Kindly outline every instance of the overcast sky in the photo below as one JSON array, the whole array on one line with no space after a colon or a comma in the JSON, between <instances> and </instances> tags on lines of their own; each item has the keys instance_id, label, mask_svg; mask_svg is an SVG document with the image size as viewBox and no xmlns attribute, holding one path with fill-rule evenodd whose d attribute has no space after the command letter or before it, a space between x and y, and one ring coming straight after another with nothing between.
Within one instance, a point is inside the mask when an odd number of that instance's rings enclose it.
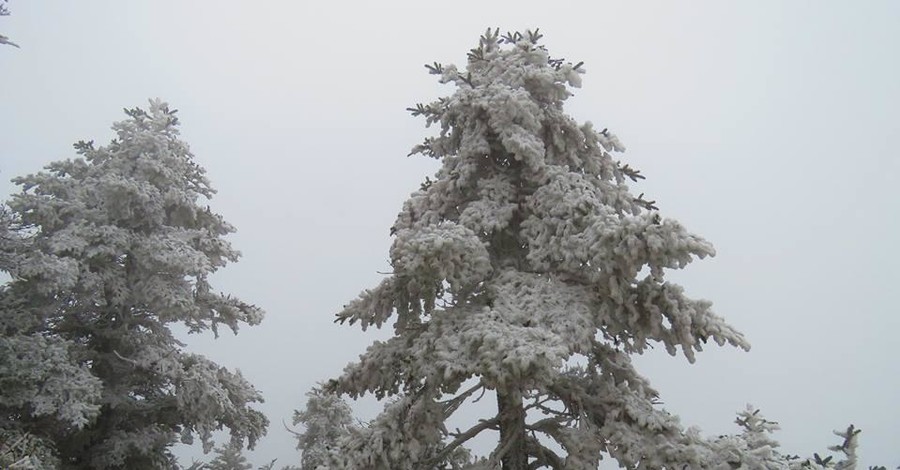
<instances>
[{"instance_id":1,"label":"overcast sky","mask_svg":"<svg viewBox=\"0 0 900 470\"><path fill-rule=\"evenodd\" d=\"M0 31L22 47L0 47L0 194L17 191L8 180L74 154L71 144L81 139L109 142L111 122L124 118L122 107L145 106L147 98L161 97L180 110L183 135L219 192L211 205L239 230L230 239L245 257L216 275L217 287L265 308L267 320L232 337L191 337L189 347L242 372L264 393L271 427L251 459L260 464L277 457L280 465L300 462L293 441L283 426L313 383L336 375L380 334L332 324L333 315L364 288L374 286L388 268L389 229L403 201L438 164L406 154L429 132L403 109L451 93L421 66L432 61L461 64L487 26L510 30L540 27L551 55L585 63L584 85L566 107L576 117L615 132L629 149L621 158L648 177L633 189L656 201L662 212L714 243L719 254L672 276L693 296L713 300L717 312L746 334L754 348L749 353L713 347L699 355L695 365L660 351L639 360L639 367L658 388L667 409L710 434L737 431L732 414L750 401L783 425L779 437L786 452L809 455L837 442L831 431L852 423L861 429L862 468L873 464L900 465L900 365L898 361L900 233L900 1L595 2L421 2L132 1L10 0L11 17L0 18ZM361 416L372 417L373 403L359 405Z\"/></svg>"}]
</instances>

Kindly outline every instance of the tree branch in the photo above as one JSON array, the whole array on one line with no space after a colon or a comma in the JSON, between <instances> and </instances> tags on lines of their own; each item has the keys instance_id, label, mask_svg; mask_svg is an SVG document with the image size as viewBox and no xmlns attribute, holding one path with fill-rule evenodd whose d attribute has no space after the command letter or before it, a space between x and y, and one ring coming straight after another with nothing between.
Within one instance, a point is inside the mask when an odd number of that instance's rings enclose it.
<instances>
[{"instance_id":1,"label":"tree branch","mask_svg":"<svg viewBox=\"0 0 900 470\"><path fill-rule=\"evenodd\" d=\"M445 417L454 413L463 402L480 389L484 387L483 382L479 381L477 384L455 397L439 403L444 406Z\"/></svg>"},{"instance_id":2,"label":"tree branch","mask_svg":"<svg viewBox=\"0 0 900 470\"><path fill-rule=\"evenodd\" d=\"M290 428L282 418L282 423L284 427L287 431L293 435L298 438L304 434L299 432L298 432Z\"/></svg>"},{"instance_id":3,"label":"tree branch","mask_svg":"<svg viewBox=\"0 0 900 470\"><path fill-rule=\"evenodd\" d=\"M558 470L564 468L564 460L552 451L544 446L533 436L526 436L526 447L529 454L537 459L529 465L529 469L537 469L545 465L549 465L553 469Z\"/></svg>"},{"instance_id":4,"label":"tree branch","mask_svg":"<svg viewBox=\"0 0 900 470\"><path fill-rule=\"evenodd\" d=\"M573 418L569 416L556 416L554 417L550 417L539 420L531 424L526 424L526 429L540 432L547 433L551 430L547 428L556 428L559 424L571 421Z\"/></svg>"},{"instance_id":5,"label":"tree branch","mask_svg":"<svg viewBox=\"0 0 900 470\"><path fill-rule=\"evenodd\" d=\"M436 464L444 459L452 453L452 451L484 430L497 426L499 422L499 417L495 417L488 420L482 420L476 425L464 432L455 434L456 438L441 450L438 454L427 461L426 468Z\"/></svg>"}]
</instances>

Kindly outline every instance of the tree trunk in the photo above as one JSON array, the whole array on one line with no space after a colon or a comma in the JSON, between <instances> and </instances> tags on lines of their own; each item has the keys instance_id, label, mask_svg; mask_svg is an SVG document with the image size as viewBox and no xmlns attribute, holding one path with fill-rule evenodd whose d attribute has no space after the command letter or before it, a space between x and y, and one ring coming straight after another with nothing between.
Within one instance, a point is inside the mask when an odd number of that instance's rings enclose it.
<instances>
[{"instance_id":1,"label":"tree trunk","mask_svg":"<svg viewBox=\"0 0 900 470\"><path fill-rule=\"evenodd\" d=\"M522 401L522 391L515 387L504 389L497 389L497 395L499 418L500 443L499 450L504 453L501 458L501 469L506 470L527 470L528 457L526 452L525 413Z\"/></svg>"}]
</instances>

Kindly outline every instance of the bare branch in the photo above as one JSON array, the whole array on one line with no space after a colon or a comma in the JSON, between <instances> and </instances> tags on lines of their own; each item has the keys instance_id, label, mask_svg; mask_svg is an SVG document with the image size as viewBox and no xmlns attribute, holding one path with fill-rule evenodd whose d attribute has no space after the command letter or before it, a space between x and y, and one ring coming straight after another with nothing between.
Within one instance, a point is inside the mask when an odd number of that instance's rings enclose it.
<instances>
[{"instance_id":1,"label":"bare branch","mask_svg":"<svg viewBox=\"0 0 900 470\"><path fill-rule=\"evenodd\" d=\"M496 427L500 421L498 416L488 420L482 420L476 425L464 432L453 434L457 437L446 446L436 455L427 461L425 468L432 466L442 461L453 452L456 448L477 435L484 430Z\"/></svg>"},{"instance_id":2,"label":"bare branch","mask_svg":"<svg viewBox=\"0 0 900 470\"><path fill-rule=\"evenodd\" d=\"M536 460L529 465L529 469L537 469L547 465L556 470L564 468L565 461L554 452L541 444L534 436L526 436L526 446L528 454L536 458Z\"/></svg>"},{"instance_id":3,"label":"bare branch","mask_svg":"<svg viewBox=\"0 0 900 470\"><path fill-rule=\"evenodd\" d=\"M445 416L448 416L454 413L463 402L480 389L483 389L484 385L480 380L477 384L455 397L442 402L441 403L444 407Z\"/></svg>"},{"instance_id":4,"label":"bare branch","mask_svg":"<svg viewBox=\"0 0 900 470\"><path fill-rule=\"evenodd\" d=\"M546 433L558 428L559 424L571 422L573 418L569 416L555 416L542 419L531 424L526 424L526 429Z\"/></svg>"}]
</instances>

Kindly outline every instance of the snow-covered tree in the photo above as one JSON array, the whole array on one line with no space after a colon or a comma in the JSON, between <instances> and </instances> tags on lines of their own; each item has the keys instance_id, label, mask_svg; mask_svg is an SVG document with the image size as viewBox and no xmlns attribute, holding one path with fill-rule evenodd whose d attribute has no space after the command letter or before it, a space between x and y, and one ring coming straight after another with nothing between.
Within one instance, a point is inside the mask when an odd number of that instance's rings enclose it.
<instances>
[{"instance_id":1,"label":"snow-covered tree","mask_svg":"<svg viewBox=\"0 0 900 470\"><path fill-rule=\"evenodd\" d=\"M310 423L327 393L390 397L384 412L367 424L333 429L328 446L315 450L316 469L596 469L603 458L613 458L624 469L855 469L858 428L835 432L843 441L829 450L844 455L803 459L781 453L771 434L779 427L750 406L737 416L742 433L708 439L658 406L657 393L634 368L629 357L657 344L691 362L709 341L750 349L744 337L712 312L708 301L690 299L681 287L664 279L666 272L715 253L710 244L659 213L654 202L632 194L626 183L643 179L639 172L610 155L625 149L609 130L596 131L591 123L580 124L563 112L563 103L581 83L582 66L549 56L537 32L500 34L489 30L469 53L465 69L433 63L428 70L456 88L452 95L409 109L440 130L412 151L438 159L443 167L407 200L390 232L396 237L389 253L393 272L340 311L337 322L379 327L393 321L394 337L375 343L339 377L311 395L303 423ZM498 410L464 430L447 430L446 420L468 402L480 400L486 393L495 396ZM474 459L465 447L469 441L485 431L498 431L499 438L491 454ZM333 412L319 410L321 421ZM342 408L336 398L326 402Z\"/></svg>"},{"instance_id":2,"label":"snow-covered tree","mask_svg":"<svg viewBox=\"0 0 900 470\"><path fill-rule=\"evenodd\" d=\"M52 163L42 172L13 180L23 188L8 202L20 230L30 234L29 244L10 269L14 278L2 291L4 342L30 339L33 347L10 345L15 361L3 361L0 370L2 416L52 442L64 468L168 468L173 462L168 448L179 438L188 443L198 435L207 451L212 449L212 432L227 427L236 441L247 440L251 448L266 429L267 419L250 405L263 399L239 372L231 372L200 355L186 353L169 326L178 322L194 333L226 326L236 333L240 323L255 324L262 320L263 311L232 296L214 292L207 281L210 274L240 256L223 237L234 229L202 202L214 195L202 169L194 161L186 143L179 139L176 112L160 101L150 101L149 110L127 109L128 119L113 125L116 136L107 146L95 147L91 141L76 144L78 158ZM38 401L29 389L30 378L47 397ZM54 425L46 426L46 417L54 418Z\"/></svg>"},{"instance_id":3,"label":"snow-covered tree","mask_svg":"<svg viewBox=\"0 0 900 470\"><path fill-rule=\"evenodd\" d=\"M411 152L440 160L442 168L406 201L391 231L395 238L389 253L393 272L338 313L338 321L368 327L393 322L395 337L374 344L327 389L354 397L367 393L396 399L363 431L349 434L331 455L330 468L402 469L459 467L452 457L474 436L491 429L499 433L498 443L487 459L470 467L515 470L530 468L595 469L607 455L626 468L714 468L709 459L712 444L657 406L657 393L633 367L630 356L657 344L692 361L708 342L749 349L744 337L712 312L710 301L690 299L681 287L665 279L666 271L715 254L711 244L660 213L653 202L632 193L627 184L643 178L639 172L611 155L625 149L612 132L577 122L563 111L564 102L581 83L582 65L551 57L535 32L505 34L489 30L469 54L465 69L436 63L426 68L455 89L452 95L409 109L439 130ZM443 424L453 412L487 389L496 397L497 413L473 423L470 429L450 431Z\"/></svg>"}]
</instances>

